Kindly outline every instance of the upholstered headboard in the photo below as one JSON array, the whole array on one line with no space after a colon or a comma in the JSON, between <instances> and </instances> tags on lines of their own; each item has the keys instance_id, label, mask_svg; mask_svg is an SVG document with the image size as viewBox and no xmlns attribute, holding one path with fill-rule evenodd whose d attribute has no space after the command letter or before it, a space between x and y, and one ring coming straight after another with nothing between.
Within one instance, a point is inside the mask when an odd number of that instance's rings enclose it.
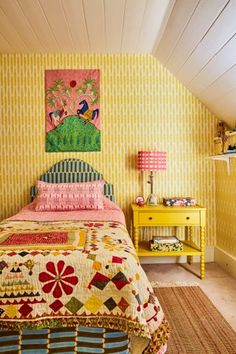
<instances>
[{"instance_id":1,"label":"upholstered headboard","mask_svg":"<svg viewBox=\"0 0 236 354\"><path fill-rule=\"evenodd\" d=\"M55 164L45 173L41 175L39 179L46 182L53 183L67 183L84 182L100 180L103 180L103 175L95 170L94 170L92 166L85 162L81 160L75 159L65 159ZM105 180L104 189L104 195L112 201L115 201L113 185L108 183ZM32 186L30 191L31 199L33 200L37 193L36 187Z\"/></svg>"}]
</instances>

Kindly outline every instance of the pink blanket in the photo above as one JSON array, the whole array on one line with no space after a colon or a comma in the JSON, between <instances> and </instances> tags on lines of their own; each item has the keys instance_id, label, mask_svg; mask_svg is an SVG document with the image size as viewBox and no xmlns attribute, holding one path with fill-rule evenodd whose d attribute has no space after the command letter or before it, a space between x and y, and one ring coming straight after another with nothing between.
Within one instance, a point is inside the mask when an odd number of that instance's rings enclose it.
<instances>
[{"instance_id":1,"label":"pink blanket","mask_svg":"<svg viewBox=\"0 0 236 354\"><path fill-rule=\"evenodd\" d=\"M122 223L124 225L126 225L124 215L122 210L116 204L104 197L104 209L100 210L78 210L74 211L38 212L35 211L35 202L30 203L20 210L20 212L13 216L7 219L9 220L26 221L26 220L31 221L114 221Z\"/></svg>"}]
</instances>

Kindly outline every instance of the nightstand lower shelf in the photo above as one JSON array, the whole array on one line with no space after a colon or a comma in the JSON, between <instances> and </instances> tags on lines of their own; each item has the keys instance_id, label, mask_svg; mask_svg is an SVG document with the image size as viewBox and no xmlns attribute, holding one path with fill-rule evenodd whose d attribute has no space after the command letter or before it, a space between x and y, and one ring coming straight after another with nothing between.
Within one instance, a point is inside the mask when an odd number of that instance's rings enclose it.
<instances>
[{"instance_id":1,"label":"nightstand lower shelf","mask_svg":"<svg viewBox=\"0 0 236 354\"><path fill-rule=\"evenodd\" d=\"M146 257L147 256L157 257L160 256L201 256L201 251L193 244L191 244L191 246L183 242L183 250L179 251L150 251L149 247L149 243L146 241L143 241L139 242L138 252L138 256Z\"/></svg>"}]
</instances>

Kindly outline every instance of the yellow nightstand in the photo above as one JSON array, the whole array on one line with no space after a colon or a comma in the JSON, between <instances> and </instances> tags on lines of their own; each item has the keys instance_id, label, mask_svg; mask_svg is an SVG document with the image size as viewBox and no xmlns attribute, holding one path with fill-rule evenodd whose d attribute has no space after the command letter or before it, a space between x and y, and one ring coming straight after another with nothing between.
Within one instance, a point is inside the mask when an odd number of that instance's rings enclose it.
<instances>
[{"instance_id":1,"label":"yellow nightstand","mask_svg":"<svg viewBox=\"0 0 236 354\"><path fill-rule=\"evenodd\" d=\"M202 280L205 276L205 234L206 212L206 208L198 206L194 207L168 207L160 204L156 206L145 205L140 207L133 203L132 205L134 236L134 243L138 256L187 256L187 262L191 265L193 256L200 256L200 276ZM183 251L150 251L148 242L143 241L139 243L139 227L153 227L156 226L185 226L185 240L183 241ZM197 227L198 225L200 232L200 244L196 245L192 240L192 227Z\"/></svg>"}]
</instances>

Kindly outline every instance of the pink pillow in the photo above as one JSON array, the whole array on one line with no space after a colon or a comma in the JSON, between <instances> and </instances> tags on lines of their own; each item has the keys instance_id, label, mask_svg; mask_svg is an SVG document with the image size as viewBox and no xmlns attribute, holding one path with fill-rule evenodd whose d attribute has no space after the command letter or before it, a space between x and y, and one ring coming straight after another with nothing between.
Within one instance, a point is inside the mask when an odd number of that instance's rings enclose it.
<instances>
[{"instance_id":1,"label":"pink pillow","mask_svg":"<svg viewBox=\"0 0 236 354\"><path fill-rule=\"evenodd\" d=\"M65 211L85 209L103 209L103 191L104 181L98 181L78 183L50 183L39 181L38 180L36 185L37 189L37 193L35 211Z\"/></svg>"}]
</instances>

